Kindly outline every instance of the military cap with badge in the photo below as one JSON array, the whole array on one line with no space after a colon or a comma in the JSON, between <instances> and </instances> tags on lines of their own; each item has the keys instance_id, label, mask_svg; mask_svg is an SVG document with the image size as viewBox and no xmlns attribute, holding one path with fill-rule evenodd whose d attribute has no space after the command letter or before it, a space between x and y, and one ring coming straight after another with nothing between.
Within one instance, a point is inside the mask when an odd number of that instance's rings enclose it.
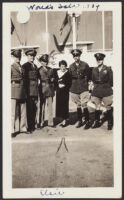
<instances>
[{"instance_id":1,"label":"military cap with badge","mask_svg":"<svg viewBox=\"0 0 124 200\"><path fill-rule=\"evenodd\" d=\"M71 52L71 54L74 56L72 57L79 56L82 54L82 51L78 49L73 49Z\"/></svg>"},{"instance_id":2,"label":"military cap with badge","mask_svg":"<svg viewBox=\"0 0 124 200\"><path fill-rule=\"evenodd\" d=\"M105 54L101 53L97 53L95 55L94 53L94 57L97 59L95 60L104 60L105 56Z\"/></svg>"},{"instance_id":3,"label":"military cap with badge","mask_svg":"<svg viewBox=\"0 0 124 200\"><path fill-rule=\"evenodd\" d=\"M35 49L29 49L25 51L25 55L26 55L29 56L27 55L36 56L37 52Z\"/></svg>"},{"instance_id":4,"label":"military cap with badge","mask_svg":"<svg viewBox=\"0 0 124 200\"><path fill-rule=\"evenodd\" d=\"M49 59L49 55L48 54L44 54L40 57L39 57L38 61L39 60L41 63L42 61L48 63Z\"/></svg>"},{"instance_id":5,"label":"military cap with badge","mask_svg":"<svg viewBox=\"0 0 124 200\"><path fill-rule=\"evenodd\" d=\"M11 55L15 57L20 58L21 56L21 54L22 50L20 49L12 49L11 51Z\"/></svg>"}]
</instances>

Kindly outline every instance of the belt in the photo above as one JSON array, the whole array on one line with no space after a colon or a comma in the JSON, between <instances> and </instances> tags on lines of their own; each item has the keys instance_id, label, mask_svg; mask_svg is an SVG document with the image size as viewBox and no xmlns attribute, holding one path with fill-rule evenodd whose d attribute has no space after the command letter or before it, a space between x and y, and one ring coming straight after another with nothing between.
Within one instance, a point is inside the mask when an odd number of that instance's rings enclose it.
<instances>
[{"instance_id":1,"label":"belt","mask_svg":"<svg viewBox=\"0 0 124 200\"><path fill-rule=\"evenodd\" d=\"M21 81L19 80L14 80L16 81L11 81L11 83L16 84L17 83L21 83Z\"/></svg>"},{"instance_id":2,"label":"belt","mask_svg":"<svg viewBox=\"0 0 124 200\"><path fill-rule=\"evenodd\" d=\"M31 78L31 79L28 80L32 81L37 81L37 79Z\"/></svg>"},{"instance_id":3,"label":"belt","mask_svg":"<svg viewBox=\"0 0 124 200\"><path fill-rule=\"evenodd\" d=\"M45 83L49 83L49 80L43 80L40 82Z\"/></svg>"},{"instance_id":4,"label":"belt","mask_svg":"<svg viewBox=\"0 0 124 200\"><path fill-rule=\"evenodd\" d=\"M97 84L102 84L100 85L104 84L108 84L105 82L101 82L97 81L97 82L94 83Z\"/></svg>"}]
</instances>

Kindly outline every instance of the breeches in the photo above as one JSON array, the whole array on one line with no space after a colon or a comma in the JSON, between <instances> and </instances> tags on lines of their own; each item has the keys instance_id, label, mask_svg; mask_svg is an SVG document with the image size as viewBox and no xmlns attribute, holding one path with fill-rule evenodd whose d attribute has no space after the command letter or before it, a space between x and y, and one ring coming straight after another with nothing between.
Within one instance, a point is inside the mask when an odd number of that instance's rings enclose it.
<instances>
[{"instance_id":1,"label":"breeches","mask_svg":"<svg viewBox=\"0 0 124 200\"><path fill-rule=\"evenodd\" d=\"M111 94L111 96L100 98L93 96L91 96L91 103L94 104L94 108L92 108L89 106L88 105L88 110L91 112L93 112L93 110L99 110L99 109L101 105L102 102L103 104L106 109L106 110L110 110L111 108L111 106L113 102L113 97Z\"/></svg>"},{"instance_id":2,"label":"breeches","mask_svg":"<svg viewBox=\"0 0 124 200\"><path fill-rule=\"evenodd\" d=\"M88 91L86 91L80 94L70 93L72 101L78 106L76 107L83 107L83 108L87 107L87 102L89 101L90 97L90 95Z\"/></svg>"}]
</instances>

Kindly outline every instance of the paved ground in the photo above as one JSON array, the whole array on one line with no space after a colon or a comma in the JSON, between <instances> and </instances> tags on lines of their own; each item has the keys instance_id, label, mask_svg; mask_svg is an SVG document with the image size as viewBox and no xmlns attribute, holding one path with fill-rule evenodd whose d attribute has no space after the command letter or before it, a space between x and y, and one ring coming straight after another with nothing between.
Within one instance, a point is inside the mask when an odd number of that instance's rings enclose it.
<instances>
[{"instance_id":1,"label":"paved ground","mask_svg":"<svg viewBox=\"0 0 124 200\"><path fill-rule=\"evenodd\" d=\"M92 129L87 130L83 130L83 127L79 129L75 129L75 113L71 113L71 123L68 127L62 128L58 125L54 128L45 127L41 130L37 130L30 135L22 134L17 135L16 138L12 138L12 160L13 188L26 188L61 187L109 187L113 186L113 135L112 131L106 131L106 124L99 128L94 130Z\"/></svg>"}]
</instances>

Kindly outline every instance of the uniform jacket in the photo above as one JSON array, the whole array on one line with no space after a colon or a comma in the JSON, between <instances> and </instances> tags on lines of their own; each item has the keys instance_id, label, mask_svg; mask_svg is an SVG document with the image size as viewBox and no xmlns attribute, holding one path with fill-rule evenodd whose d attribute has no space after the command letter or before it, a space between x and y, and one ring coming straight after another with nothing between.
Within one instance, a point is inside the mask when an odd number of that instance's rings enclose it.
<instances>
[{"instance_id":1,"label":"uniform jacket","mask_svg":"<svg viewBox=\"0 0 124 200\"><path fill-rule=\"evenodd\" d=\"M99 73L98 67L95 67L92 71L92 80L94 84L94 88L92 92L92 96L95 96L100 98L110 96L113 94L112 88L113 84L113 73L111 69L111 67L106 67L108 66L103 65L103 67Z\"/></svg>"},{"instance_id":2,"label":"uniform jacket","mask_svg":"<svg viewBox=\"0 0 124 200\"><path fill-rule=\"evenodd\" d=\"M75 62L70 65L69 70L72 80L72 84L70 88L70 92L77 94L79 94L83 92L88 91L88 84L90 72L89 69L89 65L86 63L82 61L81 60L79 66L76 66Z\"/></svg>"},{"instance_id":3,"label":"uniform jacket","mask_svg":"<svg viewBox=\"0 0 124 200\"><path fill-rule=\"evenodd\" d=\"M54 81L55 79L53 69L52 69L49 67L48 66L46 71L42 66L38 69L38 72L40 81L39 90L40 94L41 94L45 97L53 97L54 95L55 86L54 85Z\"/></svg>"},{"instance_id":4,"label":"uniform jacket","mask_svg":"<svg viewBox=\"0 0 124 200\"><path fill-rule=\"evenodd\" d=\"M25 74L23 69L22 69L20 64L18 63L13 63L11 66L11 98L14 99L26 99L26 90L24 82L24 79L25 75L24 77Z\"/></svg>"},{"instance_id":5,"label":"uniform jacket","mask_svg":"<svg viewBox=\"0 0 124 200\"><path fill-rule=\"evenodd\" d=\"M28 62L24 64L23 63L22 67L25 71L25 76L26 80L25 85L26 83L26 88L28 96L32 96L37 97L38 95L38 71L37 67L33 62L33 64L29 62Z\"/></svg>"}]
</instances>

